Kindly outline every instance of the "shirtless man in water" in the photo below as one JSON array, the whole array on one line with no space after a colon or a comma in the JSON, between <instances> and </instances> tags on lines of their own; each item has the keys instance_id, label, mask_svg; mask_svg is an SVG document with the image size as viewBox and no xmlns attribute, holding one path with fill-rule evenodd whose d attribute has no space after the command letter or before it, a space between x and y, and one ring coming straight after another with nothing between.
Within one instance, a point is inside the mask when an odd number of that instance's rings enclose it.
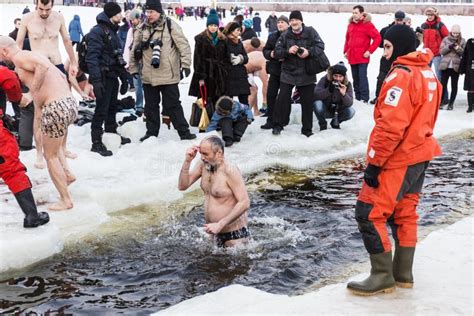
<instances>
[{"instance_id":1,"label":"shirtless man in water","mask_svg":"<svg viewBox=\"0 0 474 316\"><path fill-rule=\"evenodd\" d=\"M227 162L224 157L224 142L217 136L209 136L201 141L200 145L191 147L187 150L184 162L180 173L178 186L179 190L184 191L201 177L201 187L205 196L205 219L206 223L204 227L206 232L215 236L216 242L219 247L230 247L247 242L250 236L247 226L248 221L247 212L250 206L250 202L247 190L243 179L239 169L235 166ZM201 155L201 159L190 173L190 167L191 163L199 151Z\"/></svg>"},{"instance_id":2,"label":"shirtless man in water","mask_svg":"<svg viewBox=\"0 0 474 316\"><path fill-rule=\"evenodd\" d=\"M74 50L68 33L63 15L52 10L54 0L36 0L36 10L29 13L24 16L18 32L16 41L19 47L23 47L23 41L28 33L31 50L36 53L40 54L49 59L52 64L66 74L59 49L59 34L62 37L63 43L70 60L72 61L69 70L69 76L75 78L77 74L78 68L77 60L74 54ZM44 168L44 164L42 151L43 149L41 135L38 129L39 123L37 113L35 113L35 118L34 131L37 154L37 160L34 167L40 168ZM76 158L75 154L71 153L66 150L66 136L63 146L63 148L68 158Z\"/></svg>"},{"instance_id":3,"label":"shirtless man in water","mask_svg":"<svg viewBox=\"0 0 474 316\"><path fill-rule=\"evenodd\" d=\"M248 62L245 66L247 71L250 88L249 105L253 110L254 117L261 114L258 107L258 87L255 81L255 77L259 77L262 83L263 108L266 108L267 100L268 79L268 75L266 71L266 60L261 51L255 51L248 53Z\"/></svg>"},{"instance_id":4,"label":"shirtless man in water","mask_svg":"<svg viewBox=\"0 0 474 316\"><path fill-rule=\"evenodd\" d=\"M68 127L75 119L77 115L77 104L71 93L68 83L63 73L51 64L48 59L41 55L28 51L21 51L13 40L6 36L0 36L0 60L13 65L20 79L29 89L35 106L35 110L40 120L40 129L42 134L44 154L51 178L60 195L60 200L56 203L49 205L49 210L61 210L73 208L73 203L67 186L76 180L69 168L61 146Z\"/></svg>"}]
</instances>

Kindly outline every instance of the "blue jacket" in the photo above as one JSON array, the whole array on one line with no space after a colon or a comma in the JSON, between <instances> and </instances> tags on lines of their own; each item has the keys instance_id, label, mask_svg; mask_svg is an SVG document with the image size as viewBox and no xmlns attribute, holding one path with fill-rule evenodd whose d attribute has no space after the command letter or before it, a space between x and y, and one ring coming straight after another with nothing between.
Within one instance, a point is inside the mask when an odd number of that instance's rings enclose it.
<instances>
[{"instance_id":1,"label":"blue jacket","mask_svg":"<svg viewBox=\"0 0 474 316\"><path fill-rule=\"evenodd\" d=\"M85 58L89 72L89 80L91 83L96 82L103 82L104 77L116 78L123 75L125 71L124 67L120 65L117 55L122 53L120 41L117 34L118 26L113 24L103 11L96 17L97 24L91 30L88 36L87 51Z\"/></svg>"},{"instance_id":2,"label":"blue jacket","mask_svg":"<svg viewBox=\"0 0 474 316\"><path fill-rule=\"evenodd\" d=\"M69 33L71 41L76 42L80 42L82 36L84 36L81 25L79 15L74 15L74 17L72 21L70 22L69 27Z\"/></svg>"},{"instance_id":3,"label":"blue jacket","mask_svg":"<svg viewBox=\"0 0 474 316\"><path fill-rule=\"evenodd\" d=\"M253 114L251 110L248 105L242 104L237 101L234 101L234 105L230 114L225 116L221 115L215 111L209 124L205 132L210 132L216 130L218 126L219 121L223 118L231 117L232 121L236 122L241 119L245 116L250 124L254 119Z\"/></svg>"}]
</instances>

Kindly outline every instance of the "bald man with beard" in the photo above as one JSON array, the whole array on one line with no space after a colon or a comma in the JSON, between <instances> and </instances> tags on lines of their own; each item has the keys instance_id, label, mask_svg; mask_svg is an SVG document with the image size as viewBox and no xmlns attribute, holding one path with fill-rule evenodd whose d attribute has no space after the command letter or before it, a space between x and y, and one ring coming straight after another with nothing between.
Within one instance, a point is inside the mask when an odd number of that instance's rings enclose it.
<instances>
[{"instance_id":1,"label":"bald man with beard","mask_svg":"<svg viewBox=\"0 0 474 316\"><path fill-rule=\"evenodd\" d=\"M248 53L249 62L245 66L247 71L250 88L251 93L249 97L249 105L253 110L254 117L261 114L258 107L258 87L255 81L255 77L259 77L262 82L263 108L266 108L267 100L268 75L266 71L266 60L261 51L253 51L253 52Z\"/></svg>"}]
</instances>

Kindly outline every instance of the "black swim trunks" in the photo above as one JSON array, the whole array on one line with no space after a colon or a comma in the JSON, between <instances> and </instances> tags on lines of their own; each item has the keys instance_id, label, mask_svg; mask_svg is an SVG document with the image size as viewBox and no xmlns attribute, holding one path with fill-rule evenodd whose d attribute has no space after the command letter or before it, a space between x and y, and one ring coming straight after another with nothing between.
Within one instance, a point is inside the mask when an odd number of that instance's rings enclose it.
<instances>
[{"instance_id":1,"label":"black swim trunks","mask_svg":"<svg viewBox=\"0 0 474 316\"><path fill-rule=\"evenodd\" d=\"M248 231L247 227L243 227L239 229L234 231L224 233L220 233L216 235L216 240L218 248L219 247L224 247L226 242L230 240L234 240L244 238L249 238L250 236L249 229Z\"/></svg>"},{"instance_id":2,"label":"black swim trunks","mask_svg":"<svg viewBox=\"0 0 474 316\"><path fill-rule=\"evenodd\" d=\"M61 72L67 76L67 73L63 64L57 64L59 65L55 65Z\"/></svg>"}]
</instances>

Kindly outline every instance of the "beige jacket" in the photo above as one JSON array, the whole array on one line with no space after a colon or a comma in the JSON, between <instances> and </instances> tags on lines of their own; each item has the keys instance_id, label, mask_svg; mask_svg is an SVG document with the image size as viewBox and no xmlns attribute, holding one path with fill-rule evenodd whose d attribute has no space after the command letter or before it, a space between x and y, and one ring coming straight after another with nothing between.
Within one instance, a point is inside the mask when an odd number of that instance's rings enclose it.
<instances>
[{"instance_id":1,"label":"beige jacket","mask_svg":"<svg viewBox=\"0 0 474 316\"><path fill-rule=\"evenodd\" d=\"M165 16L161 16L160 20L156 23L151 25L146 22L140 25L134 33L133 43L129 63L129 72L132 74L139 73L141 67L141 77L144 84L150 84L153 86L173 84L179 83L180 79L180 72L181 68L191 68L191 49L188 41L178 23L171 19L171 36L167 25ZM148 40L154 29L156 31L153 35L152 40L162 40L160 64L159 68L155 68L151 67L152 49L150 48L143 50L143 57L141 61L135 60L134 52L137 46Z\"/></svg>"}]
</instances>

